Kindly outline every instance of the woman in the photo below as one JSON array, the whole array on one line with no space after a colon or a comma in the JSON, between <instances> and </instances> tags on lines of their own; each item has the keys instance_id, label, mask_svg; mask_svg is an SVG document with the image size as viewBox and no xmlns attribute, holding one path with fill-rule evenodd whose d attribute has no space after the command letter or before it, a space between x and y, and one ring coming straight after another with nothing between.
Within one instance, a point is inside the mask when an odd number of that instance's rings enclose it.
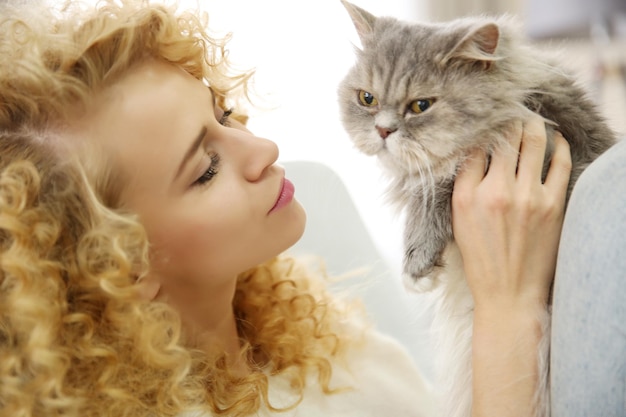
<instances>
[{"instance_id":1,"label":"woman","mask_svg":"<svg viewBox=\"0 0 626 417\"><path fill-rule=\"evenodd\" d=\"M2 152L7 193L1 211L7 218L3 230L3 361L0 400L10 415L178 415L185 412L229 415L432 416L435 408L426 383L398 344L368 328L355 309L325 292L323 281L295 261L282 255L303 233L305 215L282 168L275 164L279 151L271 141L253 136L241 122L246 118L229 107L246 97L246 85L252 73L231 74L224 41L210 38L198 16L130 0L119 5L105 3L97 9L71 7L55 13L32 9L6 12L2 27L0 91L0 128L6 133L3 142L15 145ZM497 152L485 177L485 156L477 154L459 175L454 196L454 230L465 261L465 267L476 301L474 415L532 415L532 396L536 383L536 348L540 335L533 313L544 310L553 273L570 165L566 141L558 137L553 167L544 186L539 176L546 141L542 121L513 128L512 141L523 147L516 175L517 157ZM66 173L68 193L62 194L50 178L55 166ZM31 162L26 174L16 179L12 175L23 159ZM52 230L44 247L37 239L41 230ZM24 189L30 197L12 208Z\"/></svg>"}]
</instances>

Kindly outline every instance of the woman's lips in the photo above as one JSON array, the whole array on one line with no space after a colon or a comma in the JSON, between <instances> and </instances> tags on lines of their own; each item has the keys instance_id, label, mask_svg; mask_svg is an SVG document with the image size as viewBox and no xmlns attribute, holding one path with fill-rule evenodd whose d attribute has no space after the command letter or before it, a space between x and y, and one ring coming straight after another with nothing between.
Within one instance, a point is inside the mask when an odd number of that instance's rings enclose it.
<instances>
[{"instance_id":1,"label":"woman's lips","mask_svg":"<svg viewBox=\"0 0 626 417\"><path fill-rule=\"evenodd\" d=\"M277 199L273 207L269 210L268 214L281 208L285 206L290 203L293 199L295 188L293 184L287 179L284 177L281 185L281 189Z\"/></svg>"}]
</instances>

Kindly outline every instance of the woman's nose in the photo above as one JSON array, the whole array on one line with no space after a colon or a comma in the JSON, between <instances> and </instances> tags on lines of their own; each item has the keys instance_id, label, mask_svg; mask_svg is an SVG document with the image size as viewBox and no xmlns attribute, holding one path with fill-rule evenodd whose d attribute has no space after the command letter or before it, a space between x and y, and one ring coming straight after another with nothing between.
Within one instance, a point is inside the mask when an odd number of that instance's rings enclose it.
<instances>
[{"instance_id":1,"label":"woman's nose","mask_svg":"<svg viewBox=\"0 0 626 417\"><path fill-rule=\"evenodd\" d=\"M249 181L258 181L263 174L266 168L270 167L277 161L279 154L279 150L277 145L273 141L255 136L249 133L243 135L239 144L242 157L241 166L244 177Z\"/></svg>"}]
</instances>

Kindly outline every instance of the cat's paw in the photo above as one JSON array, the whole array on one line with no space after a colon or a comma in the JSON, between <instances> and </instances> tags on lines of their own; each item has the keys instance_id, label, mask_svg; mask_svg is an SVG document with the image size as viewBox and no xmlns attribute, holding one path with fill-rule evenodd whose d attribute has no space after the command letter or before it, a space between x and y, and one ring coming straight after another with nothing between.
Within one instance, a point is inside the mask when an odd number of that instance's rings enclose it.
<instances>
[{"instance_id":1,"label":"cat's paw","mask_svg":"<svg viewBox=\"0 0 626 417\"><path fill-rule=\"evenodd\" d=\"M403 269L402 273L403 279L403 283L406 289L417 292L427 292L436 288L441 274L443 270L444 263L442 261L441 254L431 253L421 250L410 249L405 252L405 257L403 261Z\"/></svg>"},{"instance_id":2,"label":"cat's paw","mask_svg":"<svg viewBox=\"0 0 626 417\"><path fill-rule=\"evenodd\" d=\"M462 257L456 243L453 241L447 245L439 258L434 263L432 267L417 268L417 262L409 263L407 258L403 267L402 279L405 289L410 291L423 293L435 290L441 285L449 285L451 278L460 277L464 277Z\"/></svg>"},{"instance_id":3,"label":"cat's paw","mask_svg":"<svg viewBox=\"0 0 626 417\"><path fill-rule=\"evenodd\" d=\"M405 271L402 275L402 283L407 291L422 293L431 291L438 287L439 281L436 276L427 275L419 277Z\"/></svg>"}]
</instances>

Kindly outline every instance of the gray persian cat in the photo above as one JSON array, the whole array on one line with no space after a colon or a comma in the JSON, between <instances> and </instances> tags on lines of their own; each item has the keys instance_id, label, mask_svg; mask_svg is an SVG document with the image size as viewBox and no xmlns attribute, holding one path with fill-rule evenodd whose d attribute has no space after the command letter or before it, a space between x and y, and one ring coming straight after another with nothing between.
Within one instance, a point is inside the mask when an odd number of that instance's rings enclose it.
<instances>
[{"instance_id":1,"label":"gray persian cat","mask_svg":"<svg viewBox=\"0 0 626 417\"><path fill-rule=\"evenodd\" d=\"M464 279L459 253L454 243L451 224L451 195L456 171L469 149L482 146L488 152L506 139L507 130L513 120L524 119L532 110L546 118L548 133L556 127L570 143L573 167L569 190L586 166L615 142L615 135L603 121L593 103L570 75L550 58L525 43L513 20L505 17L469 17L438 24L407 23L390 17L376 17L361 8L342 0L357 30L362 46L357 52L356 63L339 85L339 101L342 123L357 148L368 155L376 155L390 178L389 199L406 213L403 272L405 281L418 290L439 289L434 327L441 333L439 351L441 356L442 413L446 416L469 416L471 407L471 337L473 301ZM542 378L537 395L537 415L549 415L548 370L549 316L544 319L545 335L540 354L540 374ZM552 153L549 142L546 157L546 170Z\"/></svg>"}]
</instances>

